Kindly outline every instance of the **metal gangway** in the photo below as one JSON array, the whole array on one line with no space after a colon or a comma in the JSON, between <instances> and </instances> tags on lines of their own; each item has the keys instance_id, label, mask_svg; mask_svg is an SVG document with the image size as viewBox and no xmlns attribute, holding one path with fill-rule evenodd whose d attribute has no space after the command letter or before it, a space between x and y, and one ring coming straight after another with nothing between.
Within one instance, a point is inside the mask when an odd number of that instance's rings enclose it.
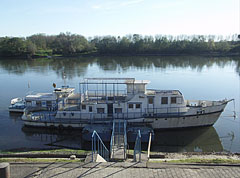
<instances>
[{"instance_id":1,"label":"metal gangway","mask_svg":"<svg viewBox=\"0 0 240 178\"><path fill-rule=\"evenodd\" d=\"M127 125L127 121L125 120L114 119L113 122L113 127L111 139L110 146L110 159L115 161L126 160L127 158L127 133L126 129Z\"/></svg>"},{"instance_id":2,"label":"metal gangway","mask_svg":"<svg viewBox=\"0 0 240 178\"><path fill-rule=\"evenodd\" d=\"M99 155L104 159L107 161L109 161L109 151L104 144L102 140L96 131L94 129L92 136L92 161L93 163L97 155Z\"/></svg>"}]
</instances>

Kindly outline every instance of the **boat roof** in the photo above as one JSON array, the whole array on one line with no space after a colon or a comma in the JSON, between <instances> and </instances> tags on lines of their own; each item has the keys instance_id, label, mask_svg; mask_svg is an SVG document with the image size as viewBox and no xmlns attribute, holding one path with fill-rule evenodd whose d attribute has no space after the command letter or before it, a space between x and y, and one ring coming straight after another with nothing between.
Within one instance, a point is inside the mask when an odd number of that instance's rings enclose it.
<instances>
[{"instance_id":1,"label":"boat roof","mask_svg":"<svg viewBox=\"0 0 240 178\"><path fill-rule=\"evenodd\" d=\"M147 84L151 82L148 80L137 80L134 78L85 78L82 80L84 81L79 83L95 84L107 83L108 84Z\"/></svg>"},{"instance_id":2,"label":"boat roof","mask_svg":"<svg viewBox=\"0 0 240 178\"><path fill-rule=\"evenodd\" d=\"M38 99L38 100L42 99L55 100L56 98L54 94L52 93L38 93L36 94L31 94L26 96L25 98L26 100L30 100L33 99L31 100Z\"/></svg>"},{"instance_id":3,"label":"boat roof","mask_svg":"<svg viewBox=\"0 0 240 178\"><path fill-rule=\"evenodd\" d=\"M124 82L127 84L148 84L151 82L148 80L135 80L134 82L127 80Z\"/></svg>"},{"instance_id":4,"label":"boat roof","mask_svg":"<svg viewBox=\"0 0 240 178\"><path fill-rule=\"evenodd\" d=\"M178 90L161 90L151 89L147 89L146 92L147 95L155 95L156 93L160 94L175 95L182 95L182 93Z\"/></svg>"}]
</instances>

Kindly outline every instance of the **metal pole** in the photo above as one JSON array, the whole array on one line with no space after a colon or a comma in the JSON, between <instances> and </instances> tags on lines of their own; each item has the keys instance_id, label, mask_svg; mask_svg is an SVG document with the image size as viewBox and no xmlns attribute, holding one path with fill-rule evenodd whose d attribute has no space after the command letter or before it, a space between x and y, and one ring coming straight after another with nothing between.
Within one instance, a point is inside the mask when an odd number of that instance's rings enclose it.
<instances>
[{"instance_id":1,"label":"metal pole","mask_svg":"<svg viewBox=\"0 0 240 178\"><path fill-rule=\"evenodd\" d=\"M150 152L151 142L152 133L150 133L149 138L148 151L148 156L147 156L149 160L150 156Z\"/></svg>"},{"instance_id":2,"label":"metal pole","mask_svg":"<svg viewBox=\"0 0 240 178\"><path fill-rule=\"evenodd\" d=\"M92 163L93 161L93 134L92 136Z\"/></svg>"},{"instance_id":3,"label":"metal pole","mask_svg":"<svg viewBox=\"0 0 240 178\"><path fill-rule=\"evenodd\" d=\"M98 140L98 152L97 152L99 155L99 137Z\"/></svg>"}]
</instances>

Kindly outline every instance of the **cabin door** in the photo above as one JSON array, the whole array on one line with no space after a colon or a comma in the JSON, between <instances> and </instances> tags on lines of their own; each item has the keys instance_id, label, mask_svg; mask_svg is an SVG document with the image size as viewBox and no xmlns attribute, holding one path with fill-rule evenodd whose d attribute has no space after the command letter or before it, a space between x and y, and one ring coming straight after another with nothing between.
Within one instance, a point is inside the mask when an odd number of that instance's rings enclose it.
<instances>
[{"instance_id":1,"label":"cabin door","mask_svg":"<svg viewBox=\"0 0 240 178\"><path fill-rule=\"evenodd\" d=\"M112 116L113 114L113 103L111 103L107 105L108 107L107 112L108 110L108 116Z\"/></svg>"},{"instance_id":2,"label":"cabin door","mask_svg":"<svg viewBox=\"0 0 240 178\"><path fill-rule=\"evenodd\" d=\"M154 114L154 97L148 97L148 109L147 107L148 112L147 110L148 114L150 114L150 115Z\"/></svg>"}]
</instances>

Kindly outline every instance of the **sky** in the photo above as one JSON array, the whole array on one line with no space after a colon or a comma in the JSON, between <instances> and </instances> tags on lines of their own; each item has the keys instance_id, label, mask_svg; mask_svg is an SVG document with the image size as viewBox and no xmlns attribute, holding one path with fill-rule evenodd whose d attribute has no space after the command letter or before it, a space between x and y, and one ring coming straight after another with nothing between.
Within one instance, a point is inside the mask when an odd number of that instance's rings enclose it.
<instances>
[{"instance_id":1,"label":"sky","mask_svg":"<svg viewBox=\"0 0 240 178\"><path fill-rule=\"evenodd\" d=\"M111 35L116 36L124 36L130 34L150 35L154 36L159 34L164 35L218 35L226 35L240 34L239 16L240 0L0 0L0 36L9 36L24 37L40 33L44 33L47 35L56 35L62 32L69 32L73 34L80 34L87 37Z\"/></svg>"}]
</instances>

